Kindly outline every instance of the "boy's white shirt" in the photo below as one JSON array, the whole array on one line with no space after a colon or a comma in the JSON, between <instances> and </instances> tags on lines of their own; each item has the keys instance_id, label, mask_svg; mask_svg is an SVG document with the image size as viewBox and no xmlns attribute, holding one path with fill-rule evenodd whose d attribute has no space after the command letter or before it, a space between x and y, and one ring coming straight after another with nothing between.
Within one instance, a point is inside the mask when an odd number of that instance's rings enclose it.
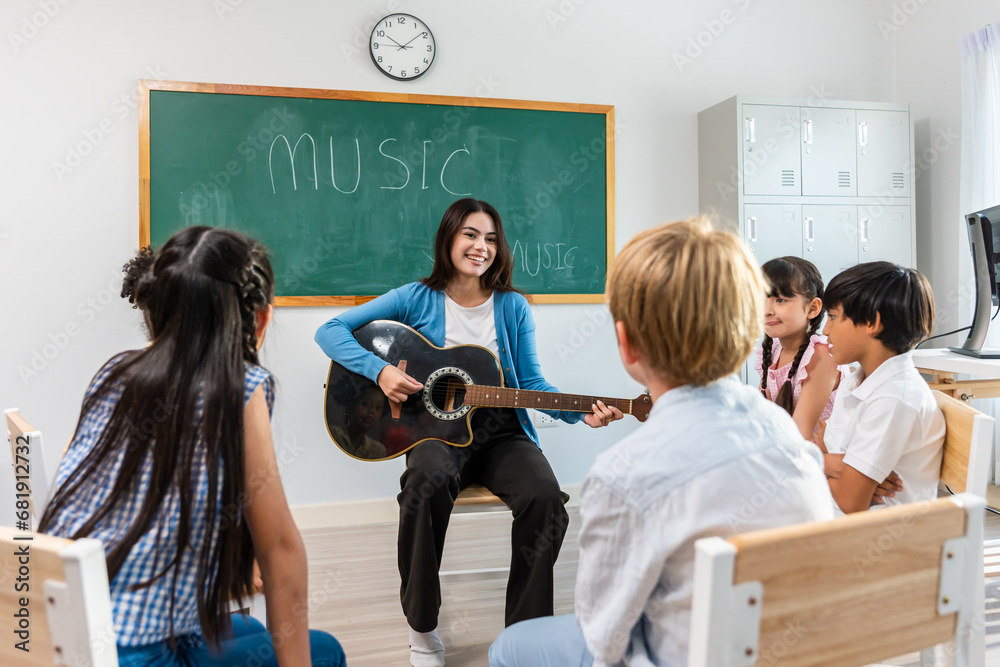
<instances>
[{"instance_id":1,"label":"boy's white shirt","mask_svg":"<svg viewBox=\"0 0 1000 667\"><path fill-rule=\"evenodd\" d=\"M694 563L694 544L697 539L833 517L831 496L823 472L818 448L803 439L789 414L751 389L729 377L706 387L679 387L659 396L646 423L598 457L581 491L580 561L577 575L575 608L584 639L597 667L613 664L686 664Z\"/></svg>"},{"instance_id":2,"label":"boy's white shirt","mask_svg":"<svg viewBox=\"0 0 1000 667\"><path fill-rule=\"evenodd\" d=\"M945 425L944 419L929 388L913 364L910 352L888 358L866 379L862 370L857 371L846 379L838 389L833 409L824 433L824 443L830 454L844 454L844 463L873 480L881 482L894 470L900 477L904 488L892 498L885 498L887 506L935 498L940 471Z\"/></svg>"}]
</instances>

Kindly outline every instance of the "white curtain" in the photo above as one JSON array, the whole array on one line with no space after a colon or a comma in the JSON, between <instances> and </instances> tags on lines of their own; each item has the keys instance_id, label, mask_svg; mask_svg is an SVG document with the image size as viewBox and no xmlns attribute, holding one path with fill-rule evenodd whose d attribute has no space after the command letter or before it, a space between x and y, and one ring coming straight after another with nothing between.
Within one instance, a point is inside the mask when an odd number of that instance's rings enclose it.
<instances>
[{"instance_id":1,"label":"white curtain","mask_svg":"<svg viewBox=\"0 0 1000 667\"><path fill-rule=\"evenodd\" d=\"M994 23L963 37L960 44L962 83L962 134L960 215L1000 203L1000 23Z\"/></svg>"},{"instance_id":2,"label":"white curtain","mask_svg":"<svg viewBox=\"0 0 1000 667\"><path fill-rule=\"evenodd\" d=\"M957 220L968 214L1000 203L1000 23L994 23L962 37L960 45L962 86L962 107L960 209ZM997 399L978 402L977 408L993 416L997 420L994 442L1000 442L1000 410ZM1000 347L1000 317L993 324L987 338L986 347ZM960 246L967 253L967 237L960 240ZM1000 465L995 476L994 483L1000 483Z\"/></svg>"}]
</instances>

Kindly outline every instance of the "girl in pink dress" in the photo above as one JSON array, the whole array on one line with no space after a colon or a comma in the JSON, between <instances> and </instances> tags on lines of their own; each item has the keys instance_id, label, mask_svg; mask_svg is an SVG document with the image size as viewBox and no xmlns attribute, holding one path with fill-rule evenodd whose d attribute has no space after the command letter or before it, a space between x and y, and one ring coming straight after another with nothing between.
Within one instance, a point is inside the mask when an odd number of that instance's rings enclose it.
<instances>
[{"instance_id":1,"label":"girl in pink dress","mask_svg":"<svg viewBox=\"0 0 1000 667\"><path fill-rule=\"evenodd\" d=\"M807 260L790 256L770 260L761 267L772 288L764 312L764 339L757 351L755 367L761 378L760 388L765 397L781 406L791 414L804 438L811 440L820 420L825 420L832 410L836 388L848 369L839 367L833 362L825 336L818 333L825 314L822 277L817 268Z\"/></svg>"}]
</instances>

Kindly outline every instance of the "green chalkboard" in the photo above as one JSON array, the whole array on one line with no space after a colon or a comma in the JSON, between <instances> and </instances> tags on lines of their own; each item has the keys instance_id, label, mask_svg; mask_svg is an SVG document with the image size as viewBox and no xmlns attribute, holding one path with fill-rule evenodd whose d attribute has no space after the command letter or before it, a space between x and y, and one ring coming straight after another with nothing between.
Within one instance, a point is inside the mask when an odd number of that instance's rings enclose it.
<instances>
[{"instance_id":1,"label":"green chalkboard","mask_svg":"<svg viewBox=\"0 0 1000 667\"><path fill-rule=\"evenodd\" d=\"M434 233L447 206L466 195L490 202L499 210L515 260L514 285L543 302L600 301L613 245L613 107L482 99L143 81L140 120L141 241L159 245L181 227L199 224L237 229L260 239L272 249L279 305L355 303L431 273Z\"/></svg>"}]
</instances>

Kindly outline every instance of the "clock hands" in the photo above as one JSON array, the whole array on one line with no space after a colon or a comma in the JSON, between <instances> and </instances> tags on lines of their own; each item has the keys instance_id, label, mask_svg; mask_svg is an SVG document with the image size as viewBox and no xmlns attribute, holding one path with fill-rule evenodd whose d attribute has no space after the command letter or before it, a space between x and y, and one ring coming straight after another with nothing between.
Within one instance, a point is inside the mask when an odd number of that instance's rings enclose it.
<instances>
[{"instance_id":1,"label":"clock hands","mask_svg":"<svg viewBox=\"0 0 1000 667\"><path fill-rule=\"evenodd\" d=\"M408 47L409 44L416 39L421 36L422 33L414 37L401 47L402 48L414 48L412 47Z\"/></svg>"},{"instance_id":2,"label":"clock hands","mask_svg":"<svg viewBox=\"0 0 1000 667\"><path fill-rule=\"evenodd\" d=\"M410 40L405 44L401 44L392 38L393 37L386 36L392 43L398 47L397 50L404 50L408 48L415 48L408 45L418 37L421 35L419 35ZM384 44L383 44L385 46L389 46Z\"/></svg>"}]
</instances>

